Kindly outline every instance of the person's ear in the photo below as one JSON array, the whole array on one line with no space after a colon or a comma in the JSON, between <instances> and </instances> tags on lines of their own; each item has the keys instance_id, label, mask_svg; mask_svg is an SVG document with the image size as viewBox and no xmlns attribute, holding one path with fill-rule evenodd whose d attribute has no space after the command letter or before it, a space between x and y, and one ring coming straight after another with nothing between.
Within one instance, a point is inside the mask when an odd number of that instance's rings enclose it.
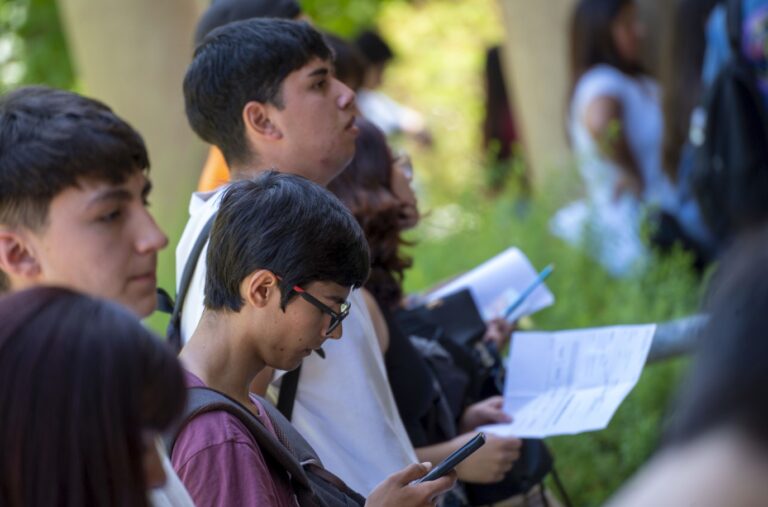
<instances>
[{"instance_id":1,"label":"person's ear","mask_svg":"<svg viewBox=\"0 0 768 507\"><path fill-rule=\"evenodd\" d=\"M254 272L245 278L241 286L241 294L247 305L259 308L265 308L275 298L280 299L281 294L279 288L277 277L271 271L262 269Z\"/></svg>"},{"instance_id":2,"label":"person's ear","mask_svg":"<svg viewBox=\"0 0 768 507\"><path fill-rule=\"evenodd\" d=\"M0 227L0 269L12 278L22 278L30 280L38 278L42 270L39 262L30 243L24 235L16 231Z\"/></svg>"},{"instance_id":3,"label":"person's ear","mask_svg":"<svg viewBox=\"0 0 768 507\"><path fill-rule=\"evenodd\" d=\"M273 121L270 114L275 107L255 101L250 101L243 107L243 121L247 132L251 132L270 139L275 140L282 138L282 133L278 127Z\"/></svg>"}]
</instances>

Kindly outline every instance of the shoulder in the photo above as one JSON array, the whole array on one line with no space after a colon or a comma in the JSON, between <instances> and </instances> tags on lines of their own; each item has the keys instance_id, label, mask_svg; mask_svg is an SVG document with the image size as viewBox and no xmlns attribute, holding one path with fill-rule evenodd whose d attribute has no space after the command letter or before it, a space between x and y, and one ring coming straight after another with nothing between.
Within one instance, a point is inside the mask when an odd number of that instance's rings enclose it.
<instances>
[{"instance_id":1,"label":"shoulder","mask_svg":"<svg viewBox=\"0 0 768 507\"><path fill-rule=\"evenodd\" d=\"M389 341L390 339L388 326L384 314L372 294L367 289L360 289L364 301L370 315L373 326L382 351L385 354L389 346Z\"/></svg>"},{"instance_id":2,"label":"shoulder","mask_svg":"<svg viewBox=\"0 0 768 507\"><path fill-rule=\"evenodd\" d=\"M574 90L573 101L577 104L584 104L600 96L609 96L620 98L622 95L623 88L627 85L630 78L617 69L607 65L597 65L582 75L579 79Z\"/></svg>"},{"instance_id":3,"label":"shoulder","mask_svg":"<svg viewBox=\"0 0 768 507\"><path fill-rule=\"evenodd\" d=\"M234 416L226 412L220 411L213 411L196 416L186 424L180 432L173 450L172 459L174 466L177 470L186 466L189 461L206 453L214 451L221 452L222 449L228 449L228 452L236 453L261 454L257 444L244 424Z\"/></svg>"}]
</instances>

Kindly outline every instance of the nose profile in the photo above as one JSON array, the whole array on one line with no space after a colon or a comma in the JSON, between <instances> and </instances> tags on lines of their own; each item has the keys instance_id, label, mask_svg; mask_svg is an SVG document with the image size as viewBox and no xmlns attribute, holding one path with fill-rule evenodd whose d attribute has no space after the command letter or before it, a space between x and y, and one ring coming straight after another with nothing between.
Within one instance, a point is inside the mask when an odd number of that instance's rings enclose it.
<instances>
[{"instance_id":1,"label":"nose profile","mask_svg":"<svg viewBox=\"0 0 768 507\"><path fill-rule=\"evenodd\" d=\"M168 245L168 238L159 227L148 211L144 210L146 216L139 226L139 231L137 239L137 251L142 254L151 253L161 250Z\"/></svg>"},{"instance_id":2,"label":"nose profile","mask_svg":"<svg viewBox=\"0 0 768 507\"><path fill-rule=\"evenodd\" d=\"M338 325L335 329L330 332L332 333L327 333L325 334L326 338L336 340L341 339L343 332L343 323Z\"/></svg>"},{"instance_id":3,"label":"nose profile","mask_svg":"<svg viewBox=\"0 0 768 507\"><path fill-rule=\"evenodd\" d=\"M349 109L354 107L356 96L355 92L347 86L342 82L337 79L337 82L341 88L340 92L337 99L337 106L341 109Z\"/></svg>"}]
</instances>

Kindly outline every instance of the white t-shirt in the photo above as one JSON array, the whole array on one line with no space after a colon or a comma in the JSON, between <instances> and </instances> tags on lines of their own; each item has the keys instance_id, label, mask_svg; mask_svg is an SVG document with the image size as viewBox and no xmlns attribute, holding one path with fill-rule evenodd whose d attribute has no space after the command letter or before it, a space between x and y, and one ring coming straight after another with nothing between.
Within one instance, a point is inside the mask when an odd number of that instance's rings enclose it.
<instances>
[{"instance_id":1,"label":"white t-shirt","mask_svg":"<svg viewBox=\"0 0 768 507\"><path fill-rule=\"evenodd\" d=\"M326 468L341 478L353 489L366 496L374 487L389 475L418 460L400 418L389 384L382 355L366 305L358 290L350 294L351 312L343 324L342 340L329 340L324 344L325 360L314 353L303 361L293 412L292 423L315 449ZM193 194L190 204L190 218L176 251L177 283L180 279L188 256L197 237L207 221L219 207L223 189L213 192ZM206 247L202 253L190 286L182 315L182 338L185 343L199 321L203 310Z\"/></svg>"},{"instance_id":2,"label":"white t-shirt","mask_svg":"<svg viewBox=\"0 0 768 507\"><path fill-rule=\"evenodd\" d=\"M165 484L161 487L150 490L149 495L150 504L154 507L194 507L194 503L173 468L169 460L162 441L158 439L156 446L162 461L163 468L166 478Z\"/></svg>"}]
</instances>

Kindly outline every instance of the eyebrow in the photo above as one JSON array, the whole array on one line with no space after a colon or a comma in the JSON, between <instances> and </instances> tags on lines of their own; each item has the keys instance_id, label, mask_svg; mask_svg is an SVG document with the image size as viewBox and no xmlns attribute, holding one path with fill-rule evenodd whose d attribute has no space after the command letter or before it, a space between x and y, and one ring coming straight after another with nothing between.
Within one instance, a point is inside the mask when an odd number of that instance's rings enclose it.
<instances>
[{"instance_id":1,"label":"eyebrow","mask_svg":"<svg viewBox=\"0 0 768 507\"><path fill-rule=\"evenodd\" d=\"M325 76L329 75L330 71L328 67L319 67L311 72L307 75L308 77Z\"/></svg>"},{"instance_id":2,"label":"eyebrow","mask_svg":"<svg viewBox=\"0 0 768 507\"><path fill-rule=\"evenodd\" d=\"M88 203L87 208L91 208L104 202L109 201L130 201L133 195L126 189L122 188L112 188L100 193Z\"/></svg>"}]
</instances>

